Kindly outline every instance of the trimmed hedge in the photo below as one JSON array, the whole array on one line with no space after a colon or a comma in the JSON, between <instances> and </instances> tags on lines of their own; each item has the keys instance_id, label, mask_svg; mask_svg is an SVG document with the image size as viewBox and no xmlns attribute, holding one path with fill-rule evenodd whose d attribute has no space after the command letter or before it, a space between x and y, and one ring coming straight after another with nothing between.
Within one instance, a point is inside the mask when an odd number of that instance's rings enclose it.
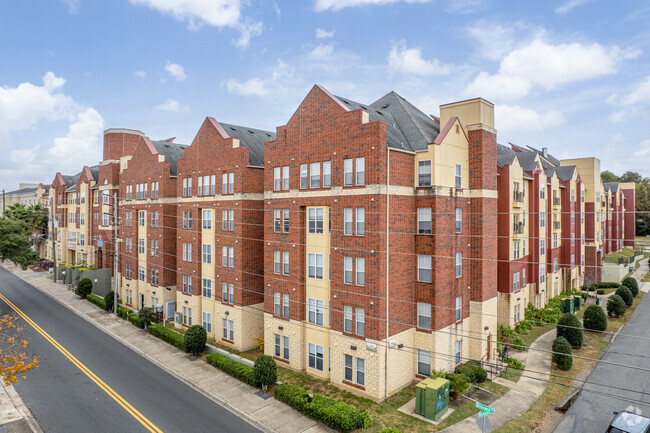
<instances>
[{"instance_id":1,"label":"trimmed hedge","mask_svg":"<svg viewBox=\"0 0 650 433\"><path fill-rule=\"evenodd\" d=\"M252 386L257 387L258 385L254 375L253 368L243 364L241 364L223 355L216 353L211 353L206 356L207 362L211 365L240 380Z\"/></svg>"},{"instance_id":2,"label":"trimmed hedge","mask_svg":"<svg viewBox=\"0 0 650 433\"><path fill-rule=\"evenodd\" d=\"M106 305L104 299L96 295L92 294L88 294L86 297L87 300L92 303L96 305L100 308L104 310L106 310Z\"/></svg>"},{"instance_id":3,"label":"trimmed hedge","mask_svg":"<svg viewBox=\"0 0 650 433\"><path fill-rule=\"evenodd\" d=\"M552 347L553 354L552 355L552 361L557 365L559 369L566 371L572 369L572 357L571 355L572 351L571 344L563 337L559 337L554 340Z\"/></svg>"},{"instance_id":4,"label":"trimmed hedge","mask_svg":"<svg viewBox=\"0 0 650 433\"><path fill-rule=\"evenodd\" d=\"M596 291L598 295L604 295L605 293L605 289L597 289L597 291Z\"/></svg>"},{"instance_id":5,"label":"trimmed hedge","mask_svg":"<svg viewBox=\"0 0 650 433\"><path fill-rule=\"evenodd\" d=\"M134 313L128 313L127 318L127 320L137 327L142 328L141 321L139 315Z\"/></svg>"},{"instance_id":6,"label":"trimmed hedge","mask_svg":"<svg viewBox=\"0 0 650 433\"><path fill-rule=\"evenodd\" d=\"M600 331L605 331L607 328L607 316L605 312L601 306L597 305L591 305L586 308L584 313L583 320L584 328L589 330Z\"/></svg>"},{"instance_id":7,"label":"trimmed hedge","mask_svg":"<svg viewBox=\"0 0 650 433\"><path fill-rule=\"evenodd\" d=\"M92 290L93 285L91 280L88 278L84 278L79 281L76 292L76 294L82 297L82 298L86 298L88 294L90 294Z\"/></svg>"},{"instance_id":8,"label":"trimmed hedge","mask_svg":"<svg viewBox=\"0 0 650 433\"><path fill-rule=\"evenodd\" d=\"M615 282L601 282L595 284L597 288L617 288L621 285L619 283Z\"/></svg>"},{"instance_id":9,"label":"trimmed hedge","mask_svg":"<svg viewBox=\"0 0 650 433\"><path fill-rule=\"evenodd\" d=\"M619 295L615 294L610 296L607 302L607 310L608 316L618 317L624 315L627 309L626 305L623 299Z\"/></svg>"},{"instance_id":10,"label":"trimmed hedge","mask_svg":"<svg viewBox=\"0 0 650 433\"><path fill-rule=\"evenodd\" d=\"M627 286L631 292L634 298L638 295L639 291L638 283L636 279L632 277L627 277L622 281L622 285Z\"/></svg>"},{"instance_id":11,"label":"trimmed hedge","mask_svg":"<svg viewBox=\"0 0 650 433\"><path fill-rule=\"evenodd\" d=\"M556 330L558 338L563 337L570 343L572 347L577 348L582 347L584 335L583 334L582 324L575 314L565 313L558 322Z\"/></svg>"},{"instance_id":12,"label":"trimmed hedge","mask_svg":"<svg viewBox=\"0 0 650 433\"><path fill-rule=\"evenodd\" d=\"M191 354L197 356L205 350L205 348L207 337L206 330L200 325L191 325L184 335L184 340L185 350Z\"/></svg>"},{"instance_id":13,"label":"trimmed hedge","mask_svg":"<svg viewBox=\"0 0 650 433\"><path fill-rule=\"evenodd\" d=\"M185 351L184 336L179 333L169 329L162 325L158 324L153 324L148 326L147 331L152 335L159 338L168 343L176 347L181 350Z\"/></svg>"},{"instance_id":14,"label":"trimmed hedge","mask_svg":"<svg viewBox=\"0 0 650 433\"><path fill-rule=\"evenodd\" d=\"M117 313L117 315L123 319L127 320L127 314L126 309L122 306L118 306Z\"/></svg>"},{"instance_id":15,"label":"trimmed hedge","mask_svg":"<svg viewBox=\"0 0 650 433\"><path fill-rule=\"evenodd\" d=\"M468 362L459 366L455 369L454 373L459 374L469 383L475 383L473 382L484 383L487 379L487 372L476 363L472 363L469 360Z\"/></svg>"},{"instance_id":16,"label":"trimmed hedge","mask_svg":"<svg viewBox=\"0 0 650 433\"><path fill-rule=\"evenodd\" d=\"M502 360L508 365L508 367L518 370L524 370L525 366L522 362L515 358L514 358L507 357Z\"/></svg>"},{"instance_id":17,"label":"trimmed hedge","mask_svg":"<svg viewBox=\"0 0 650 433\"><path fill-rule=\"evenodd\" d=\"M370 415L364 410L359 410L343 402L339 402L316 393L310 401L308 392L300 387L288 384L280 384L275 389L275 397L280 401L333 429L343 432L349 432L353 430L369 427L372 422Z\"/></svg>"},{"instance_id":18,"label":"trimmed hedge","mask_svg":"<svg viewBox=\"0 0 650 433\"><path fill-rule=\"evenodd\" d=\"M621 297L625 303L627 307L631 307L634 301L632 293L628 287L626 286L620 286L620 287L616 289L615 294Z\"/></svg>"}]
</instances>

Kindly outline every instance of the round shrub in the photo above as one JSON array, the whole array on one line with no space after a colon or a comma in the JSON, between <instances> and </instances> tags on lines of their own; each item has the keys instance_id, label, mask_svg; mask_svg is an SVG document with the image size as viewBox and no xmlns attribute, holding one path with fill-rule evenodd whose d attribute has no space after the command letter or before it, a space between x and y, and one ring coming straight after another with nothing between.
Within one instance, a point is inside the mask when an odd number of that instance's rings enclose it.
<instances>
[{"instance_id":1,"label":"round shrub","mask_svg":"<svg viewBox=\"0 0 650 433\"><path fill-rule=\"evenodd\" d=\"M140 327L146 329L153 319L154 315L153 314L153 310L149 307L144 307L139 310Z\"/></svg>"},{"instance_id":2,"label":"round shrub","mask_svg":"<svg viewBox=\"0 0 650 433\"><path fill-rule=\"evenodd\" d=\"M597 291L596 291L598 295L604 295L605 293L605 289L599 289L601 288L597 289Z\"/></svg>"},{"instance_id":3,"label":"round shrub","mask_svg":"<svg viewBox=\"0 0 650 433\"><path fill-rule=\"evenodd\" d=\"M628 307L632 306L633 302L633 296L630 290L627 286L620 286L620 287L616 289L615 294L621 297L625 303L627 307Z\"/></svg>"},{"instance_id":4,"label":"round shrub","mask_svg":"<svg viewBox=\"0 0 650 433\"><path fill-rule=\"evenodd\" d=\"M84 278L79 281L77 288L77 294L83 298L86 299L87 295L91 294L92 289L93 285L91 280L88 278Z\"/></svg>"},{"instance_id":5,"label":"round shrub","mask_svg":"<svg viewBox=\"0 0 650 433\"><path fill-rule=\"evenodd\" d=\"M487 379L487 373L480 365L480 363L476 362L469 361L464 364L457 367L454 372L461 375L468 383L472 383L476 382L481 383L485 382Z\"/></svg>"},{"instance_id":6,"label":"round shrub","mask_svg":"<svg viewBox=\"0 0 650 433\"><path fill-rule=\"evenodd\" d=\"M589 287L589 291L593 292L597 290L597 288L598 288L596 284L591 284Z\"/></svg>"},{"instance_id":7,"label":"round shrub","mask_svg":"<svg viewBox=\"0 0 650 433\"><path fill-rule=\"evenodd\" d=\"M191 354L197 356L204 351L206 342L207 336L205 329L200 325L191 325L187 331L184 336L184 340L185 350Z\"/></svg>"},{"instance_id":8,"label":"round shrub","mask_svg":"<svg viewBox=\"0 0 650 433\"><path fill-rule=\"evenodd\" d=\"M104 299L106 307L106 311L113 311L114 307L114 291L110 290L104 297Z\"/></svg>"},{"instance_id":9,"label":"round shrub","mask_svg":"<svg viewBox=\"0 0 650 433\"><path fill-rule=\"evenodd\" d=\"M627 277L622 281L622 285L628 287L634 298L638 295L639 291L638 283L636 279L632 277Z\"/></svg>"},{"instance_id":10,"label":"round shrub","mask_svg":"<svg viewBox=\"0 0 650 433\"><path fill-rule=\"evenodd\" d=\"M262 355L255 360L253 371L255 379L261 386L264 392L266 392L269 385L274 384L277 380L277 365L271 356L266 355Z\"/></svg>"},{"instance_id":11,"label":"round shrub","mask_svg":"<svg viewBox=\"0 0 650 433\"><path fill-rule=\"evenodd\" d=\"M557 365L559 369L566 371L572 369L572 357L571 355L572 351L571 344L563 337L559 337L554 340L552 347L553 354L552 355L552 361Z\"/></svg>"},{"instance_id":12,"label":"round shrub","mask_svg":"<svg viewBox=\"0 0 650 433\"><path fill-rule=\"evenodd\" d=\"M528 349L523 340L519 337L515 337L512 342L511 346L509 346L513 349L520 351L527 351Z\"/></svg>"},{"instance_id":13,"label":"round shrub","mask_svg":"<svg viewBox=\"0 0 650 433\"><path fill-rule=\"evenodd\" d=\"M625 303L622 298L618 295L614 294L614 295L610 296L607 302L607 312L608 316L613 317L617 317L621 316L625 314L627 308Z\"/></svg>"},{"instance_id":14,"label":"round shrub","mask_svg":"<svg viewBox=\"0 0 650 433\"><path fill-rule=\"evenodd\" d=\"M589 330L600 331L605 331L607 328L607 317L602 307L598 305L591 305L586 308L584 313L583 320L584 328Z\"/></svg>"},{"instance_id":15,"label":"round shrub","mask_svg":"<svg viewBox=\"0 0 650 433\"><path fill-rule=\"evenodd\" d=\"M559 319L557 326L557 337L564 337L572 347L577 348L582 347L583 341L583 331L582 324L575 314L566 313Z\"/></svg>"}]
</instances>

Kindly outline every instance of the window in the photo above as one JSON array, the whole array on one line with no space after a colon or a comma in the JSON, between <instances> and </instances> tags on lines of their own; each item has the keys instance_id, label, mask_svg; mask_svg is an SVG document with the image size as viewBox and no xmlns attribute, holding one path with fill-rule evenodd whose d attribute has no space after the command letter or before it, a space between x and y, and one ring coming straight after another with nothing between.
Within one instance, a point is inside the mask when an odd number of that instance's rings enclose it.
<instances>
[{"instance_id":1,"label":"window","mask_svg":"<svg viewBox=\"0 0 650 433\"><path fill-rule=\"evenodd\" d=\"M431 270L431 256L425 255L418 255L418 281L423 282L431 282L432 275Z\"/></svg>"},{"instance_id":2,"label":"window","mask_svg":"<svg viewBox=\"0 0 650 433\"><path fill-rule=\"evenodd\" d=\"M224 210L226 209L222 210L222 230L228 230L228 210Z\"/></svg>"},{"instance_id":3,"label":"window","mask_svg":"<svg viewBox=\"0 0 650 433\"><path fill-rule=\"evenodd\" d=\"M522 269L522 286L525 286L526 284L526 269L524 269L526 268Z\"/></svg>"},{"instance_id":4,"label":"window","mask_svg":"<svg viewBox=\"0 0 650 433\"><path fill-rule=\"evenodd\" d=\"M308 213L309 221L309 233L322 234L324 229L323 218L323 208L310 208Z\"/></svg>"},{"instance_id":5,"label":"window","mask_svg":"<svg viewBox=\"0 0 650 433\"><path fill-rule=\"evenodd\" d=\"M544 283L545 281L545 265L541 265L540 268L540 283Z\"/></svg>"},{"instance_id":6,"label":"window","mask_svg":"<svg viewBox=\"0 0 650 433\"><path fill-rule=\"evenodd\" d=\"M222 248L222 267L227 267L228 265L228 247L224 246Z\"/></svg>"},{"instance_id":7,"label":"window","mask_svg":"<svg viewBox=\"0 0 650 433\"><path fill-rule=\"evenodd\" d=\"M274 334L274 353L276 357L280 357L281 355L281 336L278 334Z\"/></svg>"},{"instance_id":8,"label":"window","mask_svg":"<svg viewBox=\"0 0 650 433\"><path fill-rule=\"evenodd\" d=\"M516 291L520 290L520 279L519 281L520 274L518 273L514 273L513 276L513 292L518 292Z\"/></svg>"},{"instance_id":9,"label":"window","mask_svg":"<svg viewBox=\"0 0 650 433\"><path fill-rule=\"evenodd\" d=\"M462 276L462 253L458 252L456 254L456 276L457 278Z\"/></svg>"},{"instance_id":10,"label":"window","mask_svg":"<svg viewBox=\"0 0 650 433\"><path fill-rule=\"evenodd\" d=\"M283 294L282 297L282 316L288 318L290 313L289 308L289 295L287 294Z\"/></svg>"},{"instance_id":11,"label":"window","mask_svg":"<svg viewBox=\"0 0 650 433\"><path fill-rule=\"evenodd\" d=\"M145 225L145 211L138 211L138 223L140 227L144 227Z\"/></svg>"},{"instance_id":12,"label":"window","mask_svg":"<svg viewBox=\"0 0 650 433\"><path fill-rule=\"evenodd\" d=\"M365 233L365 208L356 208L356 232L357 236L363 236Z\"/></svg>"},{"instance_id":13,"label":"window","mask_svg":"<svg viewBox=\"0 0 650 433\"><path fill-rule=\"evenodd\" d=\"M555 258L553 260L553 271L554 273L557 272L558 268L558 260L559 259Z\"/></svg>"},{"instance_id":14,"label":"window","mask_svg":"<svg viewBox=\"0 0 650 433\"><path fill-rule=\"evenodd\" d=\"M431 372L431 368L430 351L418 350L418 365L417 374L424 376L429 376Z\"/></svg>"},{"instance_id":15,"label":"window","mask_svg":"<svg viewBox=\"0 0 650 433\"><path fill-rule=\"evenodd\" d=\"M431 160L418 161L418 187L426 187L431 186Z\"/></svg>"},{"instance_id":16,"label":"window","mask_svg":"<svg viewBox=\"0 0 650 433\"><path fill-rule=\"evenodd\" d=\"M143 266L139 266L139 281L145 281L145 267Z\"/></svg>"},{"instance_id":17,"label":"window","mask_svg":"<svg viewBox=\"0 0 650 433\"><path fill-rule=\"evenodd\" d=\"M352 257L344 257L344 283L349 284L353 284L353 261Z\"/></svg>"},{"instance_id":18,"label":"window","mask_svg":"<svg viewBox=\"0 0 650 433\"><path fill-rule=\"evenodd\" d=\"M212 315L208 313L204 312L202 313L203 317L203 327L206 331L207 333L211 333L212 331Z\"/></svg>"},{"instance_id":19,"label":"window","mask_svg":"<svg viewBox=\"0 0 650 433\"><path fill-rule=\"evenodd\" d=\"M282 210L280 209L275 209L274 212L274 232L281 232L282 228Z\"/></svg>"},{"instance_id":20,"label":"window","mask_svg":"<svg viewBox=\"0 0 650 433\"><path fill-rule=\"evenodd\" d=\"M282 254L282 260L283 268L282 273L285 275L289 275L289 252L285 251Z\"/></svg>"},{"instance_id":21,"label":"window","mask_svg":"<svg viewBox=\"0 0 650 433\"><path fill-rule=\"evenodd\" d=\"M418 219L417 224L418 234L431 234L431 208L418 208L417 211Z\"/></svg>"},{"instance_id":22,"label":"window","mask_svg":"<svg viewBox=\"0 0 650 433\"><path fill-rule=\"evenodd\" d=\"M353 160L351 159L345 159L344 162L344 186L352 186L353 184Z\"/></svg>"},{"instance_id":23,"label":"window","mask_svg":"<svg viewBox=\"0 0 650 433\"><path fill-rule=\"evenodd\" d=\"M308 322L316 325L323 326L324 310L324 301L310 298L308 301Z\"/></svg>"},{"instance_id":24,"label":"window","mask_svg":"<svg viewBox=\"0 0 650 433\"><path fill-rule=\"evenodd\" d=\"M151 246L150 255L158 257L159 253L158 246L159 245L158 240L151 240Z\"/></svg>"},{"instance_id":25,"label":"window","mask_svg":"<svg viewBox=\"0 0 650 433\"><path fill-rule=\"evenodd\" d=\"M545 227L545 213L546 212L542 211L540 213L540 225L541 227Z\"/></svg>"},{"instance_id":26,"label":"window","mask_svg":"<svg viewBox=\"0 0 650 433\"><path fill-rule=\"evenodd\" d=\"M364 336L365 334L365 309L361 308L356 308L356 334L360 336Z\"/></svg>"},{"instance_id":27,"label":"window","mask_svg":"<svg viewBox=\"0 0 650 433\"><path fill-rule=\"evenodd\" d=\"M274 315L279 316L281 315L281 295L279 292L275 292L274 295Z\"/></svg>"},{"instance_id":28,"label":"window","mask_svg":"<svg viewBox=\"0 0 650 433\"><path fill-rule=\"evenodd\" d=\"M283 209L283 231L284 233L288 233L289 231L289 222L290 224L289 215L289 209Z\"/></svg>"},{"instance_id":29,"label":"window","mask_svg":"<svg viewBox=\"0 0 650 433\"><path fill-rule=\"evenodd\" d=\"M513 259L515 260L520 258L520 242L518 241L513 241Z\"/></svg>"},{"instance_id":30,"label":"window","mask_svg":"<svg viewBox=\"0 0 650 433\"><path fill-rule=\"evenodd\" d=\"M282 168L280 167L275 167L274 170L274 191L278 191L281 189L282 185Z\"/></svg>"},{"instance_id":31,"label":"window","mask_svg":"<svg viewBox=\"0 0 650 433\"><path fill-rule=\"evenodd\" d=\"M323 279L323 254L316 254L308 253L308 277L314 279Z\"/></svg>"},{"instance_id":32,"label":"window","mask_svg":"<svg viewBox=\"0 0 650 433\"><path fill-rule=\"evenodd\" d=\"M540 184L540 199L545 199L545 196L546 188L543 182L541 183Z\"/></svg>"},{"instance_id":33,"label":"window","mask_svg":"<svg viewBox=\"0 0 650 433\"><path fill-rule=\"evenodd\" d=\"M418 302L417 305L417 328L429 330L431 329L431 304Z\"/></svg>"},{"instance_id":34,"label":"window","mask_svg":"<svg viewBox=\"0 0 650 433\"><path fill-rule=\"evenodd\" d=\"M233 194L234 192L234 173L228 173L228 192L229 194Z\"/></svg>"},{"instance_id":35,"label":"window","mask_svg":"<svg viewBox=\"0 0 650 433\"><path fill-rule=\"evenodd\" d=\"M224 194L224 195L228 193L228 175L227 173L223 173L222 176L222 194Z\"/></svg>"},{"instance_id":36,"label":"window","mask_svg":"<svg viewBox=\"0 0 650 433\"><path fill-rule=\"evenodd\" d=\"M462 318L462 297L456 297L456 321L460 321Z\"/></svg>"},{"instance_id":37,"label":"window","mask_svg":"<svg viewBox=\"0 0 650 433\"><path fill-rule=\"evenodd\" d=\"M461 362L461 341L459 340L455 342L455 361L456 365L460 364Z\"/></svg>"},{"instance_id":38,"label":"window","mask_svg":"<svg viewBox=\"0 0 650 433\"><path fill-rule=\"evenodd\" d=\"M356 258L356 285L360 286L364 286L365 284L365 258Z\"/></svg>"},{"instance_id":39,"label":"window","mask_svg":"<svg viewBox=\"0 0 650 433\"><path fill-rule=\"evenodd\" d=\"M581 266L585 266L585 256L583 253L581 256Z\"/></svg>"},{"instance_id":40,"label":"window","mask_svg":"<svg viewBox=\"0 0 650 433\"><path fill-rule=\"evenodd\" d=\"M331 187L331 161L327 161L323 162L323 188L327 188Z\"/></svg>"},{"instance_id":41,"label":"window","mask_svg":"<svg viewBox=\"0 0 650 433\"><path fill-rule=\"evenodd\" d=\"M544 255L545 253L545 239L540 239L540 255Z\"/></svg>"},{"instance_id":42,"label":"window","mask_svg":"<svg viewBox=\"0 0 650 433\"><path fill-rule=\"evenodd\" d=\"M345 354L344 357L345 370L344 373L344 380L351 382L353 381L353 357L350 355Z\"/></svg>"},{"instance_id":43,"label":"window","mask_svg":"<svg viewBox=\"0 0 650 433\"><path fill-rule=\"evenodd\" d=\"M216 177L215 175L211 175L210 178L210 193L211 195L215 195L216 193Z\"/></svg>"},{"instance_id":44,"label":"window","mask_svg":"<svg viewBox=\"0 0 650 433\"><path fill-rule=\"evenodd\" d=\"M205 230L211 230L212 228L212 210L206 209L205 208L202 212L202 228Z\"/></svg>"},{"instance_id":45,"label":"window","mask_svg":"<svg viewBox=\"0 0 650 433\"><path fill-rule=\"evenodd\" d=\"M360 158L356 158L356 185L364 185L365 183L365 158L363 157L358 157Z\"/></svg>"},{"instance_id":46,"label":"window","mask_svg":"<svg viewBox=\"0 0 650 433\"><path fill-rule=\"evenodd\" d=\"M357 370L356 379L356 383L361 386L364 386L365 382L365 370L364 372L365 365L364 360L360 358L357 358L356 361Z\"/></svg>"},{"instance_id":47,"label":"window","mask_svg":"<svg viewBox=\"0 0 650 433\"><path fill-rule=\"evenodd\" d=\"M289 190L289 166L283 166L282 169L282 189L285 190Z\"/></svg>"},{"instance_id":48,"label":"window","mask_svg":"<svg viewBox=\"0 0 650 433\"><path fill-rule=\"evenodd\" d=\"M279 274L281 273L281 251L274 251L274 273Z\"/></svg>"},{"instance_id":49,"label":"window","mask_svg":"<svg viewBox=\"0 0 650 433\"><path fill-rule=\"evenodd\" d=\"M308 188L308 164L301 164L300 167L300 189L304 189Z\"/></svg>"},{"instance_id":50,"label":"window","mask_svg":"<svg viewBox=\"0 0 650 433\"><path fill-rule=\"evenodd\" d=\"M574 268L575 266L575 257L572 253L571 258L571 268Z\"/></svg>"},{"instance_id":51,"label":"window","mask_svg":"<svg viewBox=\"0 0 650 433\"><path fill-rule=\"evenodd\" d=\"M222 324L223 330L222 335L224 340L234 341L234 321L226 320L228 319L224 319L222 320L223 326Z\"/></svg>"},{"instance_id":52,"label":"window","mask_svg":"<svg viewBox=\"0 0 650 433\"><path fill-rule=\"evenodd\" d=\"M84 225L85 223L85 213L80 213L79 224Z\"/></svg>"},{"instance_id":53,"label":"window","mask_svg":"<svg viewBox=\"0 0 650 433\"><path fill-rule=\"evenodd\" d=\"M192 244L190 243L183 243L183 260L186 261L191 262L192 260Z\"/></svg>"},{"instance_id":54,"label":"window","mask_svg":"<svg viewBox=\"0 0 650 433\"><path fill-rule=\"evenodd\" d=\"M455 215L456 216L455 225L456 233L461 233L462 229L462 209L460 208L456 208Z\"/></svg>"},{"instance_id":55,"label":"window","mask_svg":"<svg viewBox=\"0 0 650 433\"><path fill-rule=\"evenodd\" d=\"M519 322L520 320L520 304L518 304L514 306L514 316L513 318L515 323Z\"/></svg>"},{"instance_id":56,"label":"window","mask_svg":"<svg viewBox=\"0 0 650 433\"><path fill-rule=\"evenodd\" d=\"M212 280L206 278L202 278L202 296L206 298L211 298L212 294Z\"/></svg>"},{"instance_id":57,"label":"window","mask_svg":"<svg viewBox=\"0 0 650 433\"><path fill-rule=\"evenodd\" d=\"M462 185L461 179L462 181L461 174L461 165L459 164L455 164L455 188L459 189L463 186Z\"/></svg>"},{"instance_id":58,"label":"window","mask_svg":"<svg viewBox=\"0 0 650 433\"><path fill-rule=\"evenodd\" d=\"M323 348L324 347L310 343L308 345L308 367L319 371L323 371Z\"/></svg>"},{"instance_id":59,"label":"window","mask_svg":"<svg viewBox=\"0 0 650 433\"><path fill-rule=\"evenodd\" d=\"M228 266L231 268L235 267L234 266L234 247L229 247L228 250Z\"/></svg>"},{"instance_id":60,"label":"window","mask_svg":"<svg viewBox=\"0 0 650 433\"><path fill-rule=\"evenodd\" d=\"M344 208L344 235L352 235L353 233L353 209L351 208Z\"/></svg>"},{"instance_id":61,"label":"window","mask_svg":"<svg viewBox=\"0 0 650 433\"><path fill-rule=\"evenodd\" d=\"M79 236L79 242L80 246L84 246L85 244L85 234L81 233Z\"/></svg>"},{"instance_id":62,"label":"window","mask_svg":"<svg viewBox=\"0 0 650 433\"><path fill-rule=\"evenodd\" d=\"M207 244L203 244L202 247L202 263L207 264L211 264L211 246L213 245Z\"/></svg>"},{"instance_id":63,"label":"window","mask_svg":"<svg viewBox=\"0 0 650 433\"><path fill-rule=\"evenodd\" d=\"M316 162L317 163L311 163L310 166L310 188L320 188L320 163Z\"/></svg>"},{"instance_id":64,"label":"window","mask_svg":"<svg viewBox=\"0 0 650 433\"><path fill-rule=\"evenodd\" d=\"M187 193L188 179L189 178L183 178L183 182L182 180L183 185L182 190L182 194L184 197L188 195Z\"/></svg>"},{"instance_id":65,"label":"window","mask_svg":"<svg viewBox=\"0 0 650 433\"><path fill-rule=\"evenodd\" d=\"M289 354L290 356L289 347L289 337L287 336L283 336L283 359L288 360L289 360Z\"/></svg>"},{"instance_id":66,"label":"window","mask_svg":"<svg viewBox=\"0 0 650 433\"><path fill-rule=\"evenodd\" d=\"M353 331L353 317L352 307L350 306L344 306L344 332L348 333L352 333Z\"/></svg>"},{"instance_id":67,"label":"window","mask_svg":"<svg viewBox=\"0 0 650 433\"><path fill-rule=\"evenodd\" d=\"M138 241L138 253L140 254L144 254L145 252L145 242L144 238L139 238Z\"/></svg>"}]
</instances>

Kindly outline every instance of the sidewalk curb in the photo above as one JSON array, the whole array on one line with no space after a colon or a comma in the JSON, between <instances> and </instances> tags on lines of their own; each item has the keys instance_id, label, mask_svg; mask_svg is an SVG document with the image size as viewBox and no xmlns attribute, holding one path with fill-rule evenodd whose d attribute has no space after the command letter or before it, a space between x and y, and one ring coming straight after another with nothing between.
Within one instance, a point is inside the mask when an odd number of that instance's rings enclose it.
<instances>
[{"instance_id":1,"label":"sidewalk curb","mask_svg":"<svg viewBox=\"0 0 650 433\"><path fill-rule=\"evenodd\" d=\"M26 405L18 394L13 386L6 386L2 383L4 390L15 408L23 418L23 419L29 428L33 433L44 433L37 421L30 410Z\"/></svg>"},{"instance_id":2,"label":"sidewalk curb","mask_svg":"<svg viewBox=\"0 0 650 433\"><path fill-rule=\"evenodd\" d=\"M123 338L112 333L108 328L82 313L46 291L34 285L28 280L24 279L21 275L13 272L4 265L4 263L0 263L1 267L19 278L65 307L96 327L109 336L118 341L163 370L181 381L209 399L213 401L229 411L234 415L243 419L253 426L264 432L271 433L281 433L268 427L249 414L241 411L237 408L233 406L227 401L213 395L183 374L169 368L155 358L142 351L137 347ZM147 334L151 338L160 341L160 340ZM41 430L35 433L43 433Z\"/></svg>"}]
</instances>

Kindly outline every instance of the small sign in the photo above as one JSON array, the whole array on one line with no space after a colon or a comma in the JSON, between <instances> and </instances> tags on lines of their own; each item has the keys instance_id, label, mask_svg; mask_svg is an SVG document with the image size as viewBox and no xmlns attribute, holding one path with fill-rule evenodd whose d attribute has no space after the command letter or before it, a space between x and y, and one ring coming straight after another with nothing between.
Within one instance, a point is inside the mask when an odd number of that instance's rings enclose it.
<instances>
[{"instance_id":1,"label":"small sign","mask_svg":"<svg viewBox=\"0 0 650 433\"><path fill-rule=\"evenodd\" d=\"M103 242L102 240L98 240L97 243L97 247L103 247Z\"/></svg>"},{"instance_id":2,"label":"small sign","mask_svg":"<svg viewBox=\"0 0 650 433\"><path fill-rule=\"evenodd\" d=\"M493 414L495 413L494 409L488 406L482 404L478 402L476 402L476 407L482 411L478 413L478 417L481 418L486 416L489 414Z\"/></svg>"}]
</instances>

